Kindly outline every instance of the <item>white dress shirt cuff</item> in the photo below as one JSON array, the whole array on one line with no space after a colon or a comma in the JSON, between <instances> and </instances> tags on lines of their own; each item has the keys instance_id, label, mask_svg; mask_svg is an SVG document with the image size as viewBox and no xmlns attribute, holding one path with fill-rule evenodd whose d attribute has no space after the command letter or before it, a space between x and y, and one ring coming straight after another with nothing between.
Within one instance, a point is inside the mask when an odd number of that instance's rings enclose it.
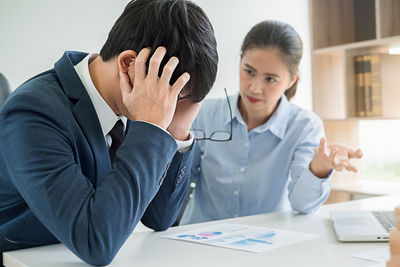
<instances>
[{"instance_id":1,"label":"white dress shirt cuff","mask_svg":"<svg viewBox=\"0 0 400 267\"><path fill-rule=\"evenodd\" d=\"M182 153L186 152L190 150L192 145L194 141L194 136L190 131L189 133L190 135L188 140L184 141L179 140L175 139L176 142L178 146L178 152ZM145 121L142 122L148 123L157 127L164 131L170 135L170 133L161 127L155 124Z\"/></svg>"},{"instance_id":2,"label":"white dress shirt cuff","mask_svg":"<svg viewBox=\"0 0 400 267\"><path fill-rule=\"evenodd\" d=\"M189 133L190 135L188 140L184 141L178 140L175 139L177 143L178 147L178 152L185 153L183 152L188 152L191 148L194 142L194 136L190 131Z\"/></svg>"}]
</instances>

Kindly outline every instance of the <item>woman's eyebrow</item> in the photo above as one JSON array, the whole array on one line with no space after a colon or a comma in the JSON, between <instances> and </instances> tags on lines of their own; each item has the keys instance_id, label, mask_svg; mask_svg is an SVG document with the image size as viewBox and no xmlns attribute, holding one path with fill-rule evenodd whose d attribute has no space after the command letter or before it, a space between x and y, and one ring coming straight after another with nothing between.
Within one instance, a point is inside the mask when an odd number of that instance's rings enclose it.
<instances>
[{"instance_id":1,"label":"woman's eyebrow","mask_svg":"<svg viewBox=\"0 0 400 267\"><path fill-rule=\"evenodd\" d=\"M279 78L280 76L280 75L273 73L264 73L264 75L269 76L275 77ZM244 65L248 68L255 72L257 72L257 70L248 64L246 62Z\"/></svg>"}]
</instances>

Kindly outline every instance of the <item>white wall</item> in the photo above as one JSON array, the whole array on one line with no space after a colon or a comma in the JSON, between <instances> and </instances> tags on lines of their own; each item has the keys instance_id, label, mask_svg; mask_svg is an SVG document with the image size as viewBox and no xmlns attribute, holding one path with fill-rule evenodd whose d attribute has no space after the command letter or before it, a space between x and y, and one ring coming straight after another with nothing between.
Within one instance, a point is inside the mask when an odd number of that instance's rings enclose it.
<instances>
[{"instance_id":1,"label":"white wall","mask_svg":"<svg viewBox=\"0 0 400 267\"><path fill-rule=\"evenodd\" d=\"M0 0L0 71L7 77L14 88L30 77L52 67L54 63L62 54L66 50L74 50L90 52L98 52L105 41L109 31L129 0L42 0L38 1L26 0ZM301 81L294 102L304 107L311 109L311 69L308 0L195 0L205 10L214 26L217 39L220 59L219 69L215 86L208 97L223 96L223 88L226 87L229 93L237 92L238 88L238 70L240 46L245 35L251 27L262 20L271 19L281 20L294 26L304 41L304 57L300 67Z\"/></svg>"},{"instance_id":2,"label":"white wall","mask_svg":"<svg viewBox=\"0 0 400 267\"><path fill-rule=\"evenodd\" d=\"M207 0L197 0L196 2L203 8L209 17L213 25L217 39L220 62L218 69L217 79L213 89L210 93L209 97L223 96L223 89L225 86L230 94L239 90L239 80L238 75L240 55L240 48L243 40L247 32L256 24L261 21L271 19L279 20L288 23L293 26L302 38L304 47L303 58L299 68L301 78L297 92L293 102L307 109L312 109L311 65L310 29L309 22L309 0Z\"/></svg>"},{"instance_id":3,"label":"white wall","mask_svg":"<svg viewBox=\"0 0 400 267\"><path fill-rule=\"evenodd\" d=\"M98 52L107 38L108 32L129 1L124 0L25 0L0 0L0 71L7 77L14 88L30 77L43 71L52 68L55 62L67 50L73 50L91 52Z\"/></svg>"}]
</instances>

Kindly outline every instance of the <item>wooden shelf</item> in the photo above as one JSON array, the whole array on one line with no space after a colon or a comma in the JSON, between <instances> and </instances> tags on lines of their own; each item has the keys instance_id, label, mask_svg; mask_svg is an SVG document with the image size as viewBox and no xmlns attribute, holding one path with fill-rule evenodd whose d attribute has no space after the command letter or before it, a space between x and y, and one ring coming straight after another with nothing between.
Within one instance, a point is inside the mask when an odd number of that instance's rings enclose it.
<instances>
[{"instance_id":1,"label":"wooden shelf","mask_svg":"<svg viewBox=\"0 0 400 267\"><path fill-rule=\"evenodd\" d=\"M400 116L396 117L384 117L380 116L382 117L349 117L342 119L324 119L325 122L332 122L349 121L356 121L356 122L360 121L364 121L381 120L400 120Z\"/></svg>"},{"instance_id":2,"label":"wooden shelf","mask_svg":"<svg viewBox=\"0 0 400 267\"><path fill-rule=\"evenodd\" d=\"M400 191L400 183L374 180L368 181L370 180L362 180L355 182L339 183L332 185L332 190L347 192L377 196L381 196L393 194L398 194Z\"/></svg>"},{"instance_id":3,"label":"wooden shelf","mask_svg":"<svg viewBox=\"0 0 400 267\"><path fill-rule=\"evenodd\" d=\"M312 0L311 6L312 10L313 30L314 34L313 45L315 49L362 41L376 39L376 17L375 0Z\"/></svg>"},{"instance_id":4,"label":"wooden shelf","mask_svg":"<svg viewBox=\"0 0 400 267\"><path fill-rule=\"evenodd\" d=\"M380 0L379 3L379 7L381 14L385 17L381 17L380 29L382 38L383 37L387 37L396 36L400 35L400 15L399 17L400 9L400 1L398 0Z\"/></svg>"},{"instance_id":5,"label":"wooden shelf","mask_svg":"<svg viewBox=\"0 0 400 267\"><path fill-rule=\"evenodd\" d=\"M313 104L314 110L322 119L345 119L347 116L347 109L346 104L347 94L345 82L345 55L343 51L338 51L340 52L318 55L314 55L312 60L313 68L313 74L312 78L313 84Z\"/></svg>"},{"instance_id":6,"label":"wooden shelf","mask_svg":"<svg viewBox=\"0 0 400 267\"><path fill-rule=\"evenodd\" d=\"M400 119L400 55L387 55L390 47L396 45L400 45L400 0L310 0L312 34L312 57L313 109L323 120L327 138L330 143L335 142L344 143L354 147L359 147L359 121L366 120L383 120ZM368 117L358 117L356 110L355 71L354 57L367 54L379 54L380 86L382 94L382 116ZM362 173L355 174L347 172L334 173L333 184L348 182L355 183L360 180ZM354 163L360 167L361 159ZM336 188L340 194L344 193Z\"/></svg>"},{"instance_id":7,"label":"wooden shelf","mask_svg":"<svg viewBox=\"0 0 400 267\"><path fill-rule=\"evenodd\" d=\"M380 47L384 46L385 47L383 48L388 50L390 45L400 45L400 36L390 36L392 37L388 37L379 39L357 42L354 42L350 43L327 47L317 49L313 50L313 54L315 55L324 54L337 53L338 51L342 51L361 48L369 48Z\"/></svg>"},{"instance_id":8,"label":"wooden shelf","mask_svg":"<svg viewBox=\"0 0 400 267\"><path fill-rule=\"evenodd\" d=\"M331 188L331 193L328 199L325 203L326 204L334 203L370 197L383 196L397 194L400 192L400 183L375 180L364 180L360 179L360 180L353 182L345 182L333 184Z\"/></svg>"},{"instance_id":9,"label":"wooden shelf","mask_svg":"<svg viewBox=\"0 0 400 267\"><path fill-rule=\"evenodd\" d=\"M312 63L313 67L313 103L314 111L324 120L342 120L353 117L357 117L356 107L354 60L354 56L369 54L387 54L391 45L400 45L400 0L310 0L313 30L313 42L314 46ZM400 117L400 111L400 91L397 87L400 82L398 71L400 67L400 56L383 57L381 68L381 81L383 118Z\"/></svg>"},{"instance_id":10,"label":"wooden shelf","mask_svg":"<svg viewBox=\"0 0 400 267\"><path fill-rule=\"evenodd\" d=\"M356 55L369 54L367 53L381 54L380 70L381 76L380 82L382 95L382 114L381 118L394 118L400 116L400 105L398 104L400 100L400 90L398 89L400 82L399 67L400 69L400 55L388 55L386 45L381 46L367 47L348 50L345 53L345 75L346 85L345 83L346 98L342 98L346 103L346 117L356 117L356 102L354 76L355 78L354 67L354 58ZM367 117L360 117L361 120ZM379 117L372 117L376 119Z\"/></svg>"}]
</instances>

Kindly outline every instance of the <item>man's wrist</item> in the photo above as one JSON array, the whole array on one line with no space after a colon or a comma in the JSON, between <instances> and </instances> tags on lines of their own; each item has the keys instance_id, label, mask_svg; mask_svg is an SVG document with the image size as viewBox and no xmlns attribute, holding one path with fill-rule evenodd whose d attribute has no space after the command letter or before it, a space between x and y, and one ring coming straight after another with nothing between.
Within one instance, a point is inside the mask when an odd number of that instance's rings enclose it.
<instances>
[{"instance_id":1,"label":"man's wrist","mask_svg":"<svg viewBox=\"0 0 400 267\"><path fill-rule=\"evenodd\" d=\"M179 140L168 131L157 125L150 122L144 121L142 122L144 122L155 126L167 133L173 138L174 138L178 146L178 152L184 153L190 150L194 142L194 136L190 131L187 135L187 136L186 140Z\"/></svg>"},{"instance_id":2,"label":"man's wrist","mask_svg":"<svg viewBox=\"0 0 400 267\"><path fill-rule=\"evenodd\" d=\"M182 135L182 133L178 134L174 133L175 134L170 133L176 140L183 141L181 142L188 141L190 138L190 134L188 131L187 133L183 133Z\"/></svg>"},{"instance_id":3,"label":"man's wrist","mask_svg":"<svg viewBox=\"0 0 400 267\"><path fill-rule=\"evenodd\" d=\"M166 130L168 131L175 140L186 141L190 139L190 130L188 129L178 128L170 125Z\"/></svg>"},{"instance_id":4,"label":"man's wrist","mask_svg":"<svg viewBox=\"0 0 400 267\"><path fill-rule=\"evenodd\" d=\"M189 132L189 135L187 140L185 141L183 141L175 139L177 143L178 147L178 152L184 153L190 150L194 142L194 136L193 134Z\"/></svg>"}]
</instances>

